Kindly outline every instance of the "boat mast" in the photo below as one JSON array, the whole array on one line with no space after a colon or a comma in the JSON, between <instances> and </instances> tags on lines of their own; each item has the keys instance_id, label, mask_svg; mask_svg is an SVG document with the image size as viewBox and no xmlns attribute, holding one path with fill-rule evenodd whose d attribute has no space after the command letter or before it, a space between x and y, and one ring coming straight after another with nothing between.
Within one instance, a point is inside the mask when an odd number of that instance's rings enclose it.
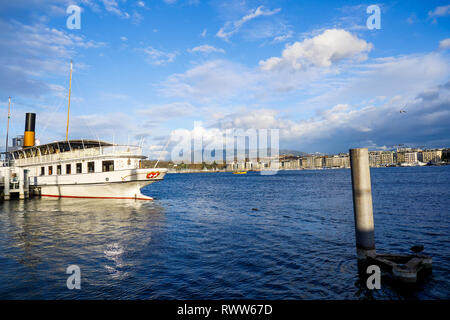
<instances>
[{"instance_id":1,"label":"boat mast","mask_svg":"<svg viewBox=\"0 0 450 320\"><path fill-rule=\"evenodd\" d=\"M67 123L66 130L66 141L68 141L68 137L69 123L70 105L71 90L72 72L73 68L72 67L72 61L71 59L70 66L70 73L69 88L68 105Z\"/></svg>"},{"instance_id":2,"label":"boat mast","mask_svg":"<svg viewBox=\"0 0 450 320\"><path fill-rule=\"evenodd\" d=\"M8 150L8 139L9 127L10 115L10 111L11 97L9 97L8 110L7 126L6 139L6 143L5 147L6 145L5 151L7 154Z\"/></svg>"}]
</instances>

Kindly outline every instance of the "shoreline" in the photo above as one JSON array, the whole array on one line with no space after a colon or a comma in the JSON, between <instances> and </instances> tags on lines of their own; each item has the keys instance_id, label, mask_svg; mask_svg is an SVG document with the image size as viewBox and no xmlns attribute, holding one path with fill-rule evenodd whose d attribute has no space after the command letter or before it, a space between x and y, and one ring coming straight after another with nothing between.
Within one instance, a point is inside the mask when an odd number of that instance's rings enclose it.
<instances>
[{"instance_id":1,"label":"shoreline","mask_svg":"<svg viewBox=\"0 0 450 320\"><path fill-rule=\"evenodd\" d=\"M233 170L228 170L196 169L186 169L178 170L168 169L167 174L175 174L198 173L233 173ZM344 167L340 168L285 168L280 168L276 171L301 171L308 170L306 171L319 170L331 170L350 169L350 167ZM423 167L434 167L447 166L450 164L442 164L438 165L414 166L403 166L399 165L393 166L388 166L370 167L371 169L392 168L400 168ZM260 170L256 171L252 170L247 170L247 173L258 173L262 171Z\"/></svg>"}]
</instances>

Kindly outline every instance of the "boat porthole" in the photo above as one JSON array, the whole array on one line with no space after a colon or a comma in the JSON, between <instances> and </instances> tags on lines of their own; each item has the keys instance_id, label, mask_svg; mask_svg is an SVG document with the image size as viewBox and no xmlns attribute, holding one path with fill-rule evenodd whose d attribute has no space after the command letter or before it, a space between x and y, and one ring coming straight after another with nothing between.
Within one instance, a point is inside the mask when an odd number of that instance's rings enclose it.
<instances>
[{"instance_id":1,"label":"boat porthole","mask_svg":"<svg viewBox=\"0 0 450 320\"><path fill-rule=\"evenodd\" d=\"M108 176L107 178L105 178L106 181L110 181L109 180Z\"/></svg>"}]
</instances>

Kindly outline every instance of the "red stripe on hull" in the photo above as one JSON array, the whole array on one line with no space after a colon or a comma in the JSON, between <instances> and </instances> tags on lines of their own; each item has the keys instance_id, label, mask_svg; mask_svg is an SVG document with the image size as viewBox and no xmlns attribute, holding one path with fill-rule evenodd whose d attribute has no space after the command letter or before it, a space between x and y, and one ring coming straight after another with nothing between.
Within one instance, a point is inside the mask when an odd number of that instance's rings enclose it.
<instances>
[{"instance_id":1,"label":"red stripe on hull","mask_svg":"<svg viewBox=\"0 0 450 320\"><path fill-rule=\"evenodd\" d=\"M153 200L153 198L147 198L129 197L95 197L83 196L79 196L53 195L41 194L40 196L50 197L63 198L74 198L93 199L118 199L137 200Z\"/></svg>"}]
</instances>

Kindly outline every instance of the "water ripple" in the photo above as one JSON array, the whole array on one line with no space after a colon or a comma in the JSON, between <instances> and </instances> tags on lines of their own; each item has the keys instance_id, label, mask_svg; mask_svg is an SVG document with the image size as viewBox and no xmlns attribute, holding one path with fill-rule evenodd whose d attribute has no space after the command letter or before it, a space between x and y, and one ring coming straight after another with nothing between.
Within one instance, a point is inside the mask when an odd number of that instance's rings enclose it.
<instances>
[{"instance_id":1,"label":"water ripple","mask_svg":"<svg viewBox=\"0 0 450 320\"><path fill-rule=\"evenodd\" d=\"M424 244L426 253L433 256L433 276L409 292L383 280L382 291L368 291L360 278L355 255L350 170L286 171L270 177L252 173L237 177L227 173L168 175L164 182L152 185L143 191L159 200L153 202L33 199L0 203L0 298L11 299L275 299L448 299L450 262L449 218L450 196L450 167L429 167L425 168L394 168L372 169L372 175L377 251L406 253L412 244ZM82 277L81 290L67 290L65 269L72 264L79 265Z\"/></svg>"}]
</instances>

